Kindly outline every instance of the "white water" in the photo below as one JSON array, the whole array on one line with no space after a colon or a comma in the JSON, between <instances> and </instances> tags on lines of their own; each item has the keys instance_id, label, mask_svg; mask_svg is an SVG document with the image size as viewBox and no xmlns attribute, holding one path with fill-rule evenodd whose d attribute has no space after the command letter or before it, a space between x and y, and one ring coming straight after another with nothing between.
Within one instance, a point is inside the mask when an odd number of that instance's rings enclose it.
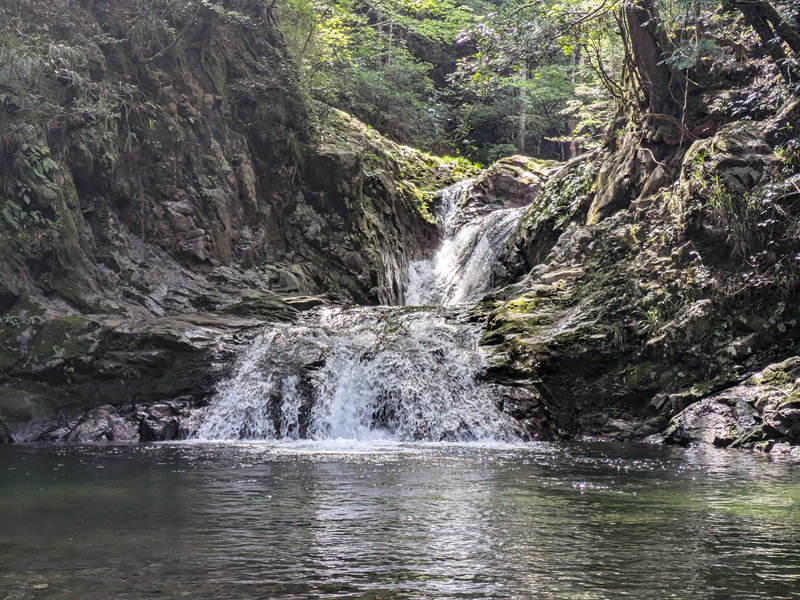
<instances>
[{"instance_id":1,"label":"white water","mask_svg":"<svg viewBox=\"0 0 800 600\"><path fill-rule=\"evenodd\" d=\"M344 310L336 308L317 311L315 325L274 325L261 334L241 358L232 377L222 384L197 435L203 439L338 439L416 441L441 441L520 440L524 435L519 425L496 406L491 388L478 382L483 365L475 327L452 318L440 310L377 309L367 308Z\"/></svg>"},{"instance_id":2,"label":"white water","mask_svg":"<svg viewBox=\"0 0 800 600\"><path fill-rule=\"evenodd\" d=\"M507 208L471 217L464 214L461 206L474 180L466 180L440 191L441 204L437 212L443 235L442 244L431 259L416 261L410 264L405 302L406 306L437 305L455 305L478 300L493 288L497 274L504 269L498 262L498 258L525 208Z\"/></svg>"},{"instance_id":3,"label":"white water","mask_svg":"<svg viewBox=\"0 0 800 600\"><path fill-rule=\"evenodd\" d=\"M434 305L457 305L476 300L491 290L503 268L497 259L525 208L498 209L486 214L469 214L463 203L473 181L469 180L442 190L438 213L444 241L431 259L410 264L406 300L407 308L320 309L306 313L301 324L268 325L238 360L231 377L221 384L207 411L197 437L209 440L325 440L461 442L488 441L516 442L527 437L520 424L498 408L496 388L480 381L484 360L477 343L481 328L467 322L458 309L423 308Z\"/></svg>"}]
</instances>

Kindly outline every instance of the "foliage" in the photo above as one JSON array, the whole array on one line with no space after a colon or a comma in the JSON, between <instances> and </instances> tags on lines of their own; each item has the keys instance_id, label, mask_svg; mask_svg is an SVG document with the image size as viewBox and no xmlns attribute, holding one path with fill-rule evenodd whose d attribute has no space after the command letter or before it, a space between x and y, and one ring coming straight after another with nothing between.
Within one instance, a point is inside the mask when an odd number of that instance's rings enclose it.
<instances>
[{"instance_id":1,"label":"foliage","mask_svg":"<svg viewBox=\"0 0 800 600\"><path fill-rule=\"evenodd\" d=\"M461 112L461 131L473 151L485 146L494 133L496 148L485 151L486 159L512 145L519 152L532 151L562 158L573 154L577 146L591 147L597 145L614 110L613 97L618 95L621 47L611 27L609 18L596 20L591 27L578 25L588 15L599 14L599 8L584 2L531 3L515 1L505 3L460 37L461 42L475 43L477 52L461 61L451 79L465 107Z\"/></svg>"},{"instance_id":2,"label":"foliage","mask_svg":"<svg viewBox=\"0 0 800 600\"><path fill-rule=\"evenodd\" d=\"M15 154L16 162L22 172L20 178L6 179L3 186L4 192L12 197L4 200L0 199L0 212L3 216L7 225L17 232L33 227L38 227L48 229L57 229L58 224L57 220L48 219L36 205L35 201L36 195L35 186L42 185L51 189L58 189L58 185L52 178L59 170L59 166L50 156L50 150L42 141L34 144L23 143Z\"/></svg>"},{"instance_id":3,"label":"foliage","mask_svg":"<svg viewBox=\"0 0 800 600\"><path fill-rule=\"evenodd\" d=\"M452 108L447 105L441 89L437 89L432 74L433 65L421 58L419 48L432 48L443 51L454 44L457 33L475 18L471 7L449 0L434 2L427 0L396 0L372 3L355 0L285 0L279 4L278 23L290 50L297 60L307 85L315 98L351 113L396 141L424 148L447 151L454 149L447 137L446 127Z\"/></svg>"}]
</instances>

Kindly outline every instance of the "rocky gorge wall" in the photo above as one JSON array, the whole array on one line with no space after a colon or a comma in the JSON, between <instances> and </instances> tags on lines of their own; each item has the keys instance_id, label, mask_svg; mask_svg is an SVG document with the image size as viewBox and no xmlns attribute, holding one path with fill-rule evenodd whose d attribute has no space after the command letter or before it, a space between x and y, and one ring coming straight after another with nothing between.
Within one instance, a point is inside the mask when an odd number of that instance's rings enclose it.
<instances>
[{"instance_id":1,"label":"rocky gorge wall","mask_svg":"<svg viewBox=\"0 0 800 600\"><path fill-rule=\"evenodd\" d=\"M140 399L194 401L205 396L223 367L226 345L266 321L291 319L297 312L322 303L401 304L407 263L434 247L438 233L427 209L432 191L474 173L468 164L436 158L392 143L345 114L313 104L306 96L278 33L256 6L206 3L185 14L176 3L88 2L31 2L8 14L8 51L3 55L2 108L11 118L2 138L0 249L0 418L13 430L34 419L49 421L103 404L132 407Z\"/></svg>"},{"instance_id":2,"label":"rocky gorge wall","mask_svg":"<svg viewBox=\"0 0 800 600\"><path fill-rule=\"evenodd\" d=\"M734 122L683 149L666 144L647 144L638 130L614 138L605 148L567 163L534 200L508 245L504 263L516 274L514 283L482 300L473 316L484 324L483 346L491 356L488 378L511 385L529 398L526 419L537 424L543 436L710 443L782 452L798 442L797 358L800 335L800 303L797 298L798 272L797 146L791 135L800 117L794 100L763 121Z\"/></svg>"},{"instance_id":3,"label":"rocky gorge wall","mask_svg":"<svg viewBox=\"0 0 800 600\"><path fill-rule=\"evenodd\" d=\"M650 142L634 121L610 133L605 147L559 166L513 156L481 172L464 162L435 158L391 142L344 114L315 105L307 99L278 35L254 8L203 5L192 15L171 14L175 31L144 44L131 28L151 17L138 5L98 1L80 4L63 20L60 4L29 2L20 43L28 54L67 55L58 43L77 49L68 75L59 61L36 92L61 106L41 129L4 138L2 170L4 198L0 231L0 440L120 441L179 438L198 427L192 420L239 353L269 321L294 321L300 312L322 304L402 304L408 261L429 257L439 238L430 206L435 189L476 176L464 210L475 215L499 206L529 206L502 254L503 287L471 307L471 319L483 327L484 382L502 389L497 405L534 436L711 443L792 452L800 436L800 404L797 400L800 306L798 299L798 147L791 134L800 124L796 101L758 120L731 122L684 146ZM96 107L105 92L118 112L110 121ZM15 95L9 84L0 82L4 110Z\"/></svg>"}]
</instances>

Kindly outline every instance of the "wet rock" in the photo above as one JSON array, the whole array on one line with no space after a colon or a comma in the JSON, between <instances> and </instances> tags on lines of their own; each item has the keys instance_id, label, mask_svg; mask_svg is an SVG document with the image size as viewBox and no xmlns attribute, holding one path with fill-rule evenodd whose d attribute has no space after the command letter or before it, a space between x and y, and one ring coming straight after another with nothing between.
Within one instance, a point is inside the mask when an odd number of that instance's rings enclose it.
<instances>
[{"instance_id":1,"label":"wet rock","mask_svg":"<svg viewBox=\"0 0 800 600\"><path fill-rule=\"evenodd\" d=\"M114 442L139 442L138 428L134 419L132 411L119 412L116 406L106 405L90 411L66 437L65 441L75 443L81 443L107 441Z\"/></svg>"},{"instance_id":2,"label":"wet rock","mask_svg":"<svg viewBox=\"0 0 800 600\"><path fill-rule=\"evenodd\" d=\"M792 446L786 442L781 442L773 444L769 452L771 456L789 456L792 450Z\"/></svg>"},{"instance_id":3,"label":"wet rock","mask_svg":"<svg viewBox=\"0 0 800 600\"><path fill-rule=\"evenodd\" d=\"M274 293L251 291L243 294L243 300L224 307L221 312L232 315L243 317L254 317L269 321L290 321L296 317L298 309Z\"/></svg>"},{"instance_id":4,"label":"wet rock","mask_svg":"<svg viewBox=\"0 0 800 600\"><path fill-rule=\"evenodd\" d=\"M299 311L304 311L309 310L318 306L331 305L330 301L324 298L312 296L300 296L292 297L283 297L283 301L291 307Z\"/></svg>"},{"instance_id":5,"label":"wet rock","mask_svg":"<svg viewBox=\"0 0 800 600\"><path fill-rule=\"evenodd\" d=\"M525 426L527 433L531 439L551 439L555 436L549 429L546 414L545 404L541 395L529 381L526 385L505 386L501 385L496 386L495 392L499 409L519 421Z\"/></svg>"},{"instance_id":6,"label":"wet rock","mask_svg":"<svg viewBox=\"0 0 800 600\"><path fill-rule=\"evenodd\" d=\"M679 443L706 442L721 446L750 447L775 439L791 441L800 440L800 391L795 388L795 377L800 371L800 358L794 357L783 362L770 366L751 377L743 384L710 396L688 407L674 418L663 435L668 441Z\"/></svg>"},{"instance_id":7,"label":"wet rock","mask_svg":"<svg viewBox=\"0 0 800 600\"><path fill-rule=\"evenodd\" d=\"M516 231L507 245L507 251L501 260L512 273L523 276L525 266L529 269L543 262L556 244L562 234L574 227L580 227L585 224L585 216L594 196L592 185L597 172L596 158L597 154L593 152L573 159L549 174L546 184L536 196L524 215L520 220ZM514 269L514 265L523 265L523 272L518 268ZM591 241L586 241L586 248L590 249Z\"/></svg>"},{"instance_id":8,"label":"wet rock","mask_svg":"<svg viewBox=\"0 0 800 600\"><path fill-rule=\"evenodd\" d=\"M138 432L142 441L166 441L180 439L186 439L196 432L198 425L194 418L195 414L190 401L184 400L174 400L176 401L165 402L149 405L136 406L136 415L138 419Z\"/></svg>"},{"instance_id":9,"label":"wet rock","mask_svg":"<svg viewBox=\"0 0 800 600\"><path fill-rule=\"evenodd\" d=\"M0 418L0 443L12 443L14 440L9 429Z\"/></svg>"},{"instance_id":10,"label":"wet rock","mask_svg":"<svg viewBox=\"0 0 800 600\"><path fill-rule=\"evenodd\" d=\"M13 307L19 298L19 291L11 287L6 283L0 283L0 314Z\"/></svg>"},{"instance_id":11,"label":"wet rock","mask_svg":"<svg viewBox=\"0 0 800 600\"><path fill-rule=\"evenodd\" d=\"M16 441L90 441L99 439L128 441L138 438L139 419L123 411L135 404L171 401L182 396L201 403L213 390L214 384L223 376L238 348L247 343L264 321L228 315L195 313L174 317L131 319L100 317L59 317L44 312L30 327L25 350L6 355L0 352L0 374L14 381L21 389L0 385L0 416ZM112 404L116 413L102 412L90 417L85 411ZM286 315L298 313L288 305L279 303L276 307ZM128 421L133 430L118 420Z\"/></svg>"},{"instance_id":12,"label":"wet rock","mask_svg":"<svg viewBox=\"0 0 800 600\"><path fill-rule=\"evenodd\" d=\"M775 430L781 435L793 440L800 439L800 393L796 392L787 395L783 398L779 398L772 402L763 404L763 420L765 424Z\"/></svg>"},{"instance_id":13,"label":"wet rock","mask_svg":"<svg viewBox=\"0 0 800 600\"><path fill-rule=\"evenodd\" d=\"M64 403L50 395L34 393L27 390L0 386L0 419L8 431L10 436L17 441L30 441L32 435L46 431L55 425L58 411Z\"/></svg>"},{"instance_id":14,"label":"wet rock","mask_svg":"<svg viewBox=\"0 0 800 600\"><path fill-rule=\"evenodd\" d=\"M480 214L499 208L521 207L530 204L535 198L548 178L555 170L558 164L552 161L545 161L522 156L513 156L501 159L489 167L476 179L464 201L463 207L467 213Z\"/></svg>"},{"instance_id":15,"label":"wet rock","mask_svg":"<svg viewBox=\"0 0 800 600\"><path fill-rule=\"evenodd\" d=\"M611 418L613 419L608 419L602 429L603 433L610 434L616 439L626 440L633 439L636 431L641 424L618 418Z\"/></svg>"},{"instance_id":16,"label":"wet rock","mask_svg":"<svg viewBox=\"0 0 800 600\"><path fill-rule=\"evenodd\" d=\"M673 419L671 424L664 433L664 438L677 444L688 444L694 442L703 442L724 447L731 445L736 439L752 430L755 424L756 411L742 398L735 391L724 397L708 398L690 406Z\"/></svg>"},{"instance_id":17,"label":"wet rock","mask_svg":"<svg viewBox=\"0 0 800 600\"><path fill-rule=\"evenodd\" d=\"M281 271L279 274L279 285L281 289L287 292L297 292L304 288L304 285L298 275L289 271Z\"/></svg>"}]
</instances>

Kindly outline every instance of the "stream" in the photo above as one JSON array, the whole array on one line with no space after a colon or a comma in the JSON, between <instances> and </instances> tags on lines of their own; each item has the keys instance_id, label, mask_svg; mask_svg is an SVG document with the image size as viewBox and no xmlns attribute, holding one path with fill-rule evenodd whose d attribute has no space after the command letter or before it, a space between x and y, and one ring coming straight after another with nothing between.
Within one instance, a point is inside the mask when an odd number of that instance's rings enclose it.
<instances>
[{"instance_id":1,"label":"stream","mask_svg":"<svg viewBox=\"0 0 800 600\"><path fill-rule=\"evenodd\" d=\"M800 598L800 465L747 452L625 444L531 442L519 424L497 405L495 390L481 378L486 364L479 344L480 326L470 321L468 305L496 286L501 267L496 261L524 208L506 208L469 215L461 211L469 181L441 192L439 211L443 242L434 256L410 265L405 307L313 308L292 324L268 324L241 353L205 410L195 439L177 443L129 445L0 445L0 600L66 599L87 600L304 598L433 599Z\"/></svg>"},{"instance_id":2,"label":"stream","mask_svg":"<svg viewBox=\"0 0 800 600\"><path fill-rule=\"evenodd\" d=\"M220 444L194 443L129 446L0 446L0 597L17 599L282 598L501 598L800 598L800 465L753 454L702 447L689 449L616 444L446 444L288 441Z\"/></svg>"}]
</instances>

